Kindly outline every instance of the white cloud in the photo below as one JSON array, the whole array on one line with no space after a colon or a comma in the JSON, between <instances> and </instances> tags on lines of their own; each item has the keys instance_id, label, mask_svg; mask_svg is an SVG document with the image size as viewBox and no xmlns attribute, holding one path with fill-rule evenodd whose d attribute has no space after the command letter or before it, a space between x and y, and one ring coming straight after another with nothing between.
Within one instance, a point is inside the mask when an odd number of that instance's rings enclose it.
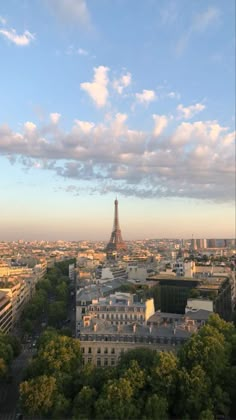
<instances>
[{"instance_id":1,"label":"white cloud","mask_svg":"<svg viewBox=\"0 0 236 420\"><path fill-rule=\"evenodd\" d=\"M163 131L166 127L168 123L168 119L165 115L161 115L153 114L153 117L155 124L153 132L154 136L158 137Z\"/></svg>"},{"instance_id":2,"label":"white cloud","mask_svg":"<svg viewBox=\"0 0 236 420\"><path fill-rule=\"evenodd\" d=\"M135 94L136 98L139 103L147 104L155 100L156 99L156 95L154 91L153 90L149 90L143 89L142 93L137 93Z\"/></svg>"},{"instance_id":3,"label":"white cloud","mask_svg":"<svg viewBox=\"0 0 236 420\"><path fill-rule=\"evenodd\" d=\"M35 132L35 131L37 127L33 122L27 122L25 123L24 124L24 128L26 133L31 133Z\"/></svg>"},{"instance_id":4,"label":"white cloud","mask_svg":"<svg viewBox=\"0 0 236 420\"><path fill-rule=\"evenodd\" d=\"M85 26L90 26L90 21L91 21L89 12L86 0L44 0L48 6L59 19L64 22L75 23L79 23Z\"/></svg>"},{"instance_id":5,"label":"white cloud","mask_svg":"<svg viewBox=\"0 0 236 420\"><path fill-rule=\"evenodd\" d=\"M90 53L86 50L82 48L77 48L72 44L73 45L69 45L66 49L65 53L68 55L75 55L88 56L89 54Z\"/></svg>"},{"instance_id":6,"label":"white cloud","mask_svg":"<svg viewBox=\"0 0 236 420\"><path fill-rule=\"evenodd\" d=\"M180 95L181 97L180 93L174 91L170 91L172 92L167 93L167 97L173 99L180 99Z\"/></svg>"},{"instance_id":7,"label":"white cloud","mask_svg":"<svg viewBox=\"0 0 236 420\"><path fill-rule=\"evenodd\" d=\"M26 30L22 35L19 35L17 34L15 29L11 29L7 30L3 29L0 29L0 34L1 34L6 38L18 46L26 46L30 44L35 38L35 37L33 34Z\"/></svg>"},{"instance_id":8,"label":"white cloud","mask_svg":"<svg viewBox=\"0 0 236 420\"><path fill-rule=\"evenodd\" d=\"M61 114L59 113L50 113L50 119L53 125L54 123L55 125L58 124L59 120L60 120Z\"/></svg>"},{"instance_id":9,"label":"white cloud","mask_svg":"<svg viewBox=\"0 0 236 420\"><path fill-rule=\"evenodd\" d=\"M113 88L121 95L124 89L124 88L128 87L131 83L132 78L131 73L130 74L129 72L120 77L120 78L113 81Z\"/></svg>"},{"instance_id":10,"label":"white cloud","mask_svg":"<svg viewBox=\"0 0 236 420\"><path fill-rule=\"evenodd\" d=\"M108 92L107 86L109 82L109 80L107 74L109 70L109 68L104 66L100 66L96 68L94 68L94 77L92 82L85 82L80 84L81 89L87 92L89 95L93 100L98 107L103 107L106 105L109 93Z\"/></svg>"},{"instance_id":11,"label":"white cloud","mask_svg":"<svg viewBox=\"0 0 236 420\"><path fill-rule=\"evenodd\" d=\"M86 50L82 48L78 48L77 53L78 51L79 56L80 55L86 56L89 55L88 51L86 51Z\"/></svg>"},{"instance_id":12,"label":"white cloud","mask_svg":"<svg viewBox=\"0 0 236 420\"><path fill-rule=\"evenodd\" d=\"M202 111L205 109L205 105L198 103L196 103L196 104L185 107L181 104L180 103L177 107L178 118L180 119L184 118L185 119L191 119L193 116Z\"/></svg>"},{"instance_id":13,"label":"white cloud","mask_svg":"<svg viewBox=\"0 0 236 420\"><path fill-rule=\"evenodd\" d=\"M5 18L1 16L0 17L0 23L1 25L5 25L7 22Z\"/></svg>"},{"instance_id":14,"label":"white cloud","mask_svg":"<svg viewBox=\"0 0 236 420\"><path fill-rule=\"evenodd\" d=\"M96 124L88 121L76 120L69 131L47 132L47 126L37 127L31 122L25 123L21 132L15 132L6 125L0 127L0 153L13 161L18 159L27 169L35 166L55 172L59 176L67 178L76 179L78 186L86 180L86 192L107 193L113 191L125 195L143 197L190 197L208 200L228 201L234 199L235 170L234 151L234 134L226 127L221 126L217 121L211 121L183 122L163 139L156 139L152 133L130 129L127 125L127 114L117 113L110 122ZM156 129L156 134L163 132L167 117L163 115L155 115Z\"/></svg>"},{"instance_id":15,"label":"white cloud","mask_svg":"<svg viewBox=\"0 0 236 420\"><path fill-rule=\"evenodd\" d=\"M86 134L90 133L94 126L95 126L93 122L83 121L79 120L75 120L76 125L77 125L84 134Z\"/></svg>"},{"instance_id":16,"label":"white cloud","mask_svg":"<svg viewBox=\"0 0 236 420\"><path fill-rule=\"evenodd\" d=\"M226 130L227 132L227 127L223 127L219 125L217 121L207 121L205 122L201 121L197 121L192 123L186 122L182 122L176 129L174 133L171 138L171 142L174 144L183 145L189 143L195 143L199 142L209 144L210 141L213 146L222 135ZM221 140L223 145L224 143L225 137L223 136Z\"/></svg>"}]
</instances>

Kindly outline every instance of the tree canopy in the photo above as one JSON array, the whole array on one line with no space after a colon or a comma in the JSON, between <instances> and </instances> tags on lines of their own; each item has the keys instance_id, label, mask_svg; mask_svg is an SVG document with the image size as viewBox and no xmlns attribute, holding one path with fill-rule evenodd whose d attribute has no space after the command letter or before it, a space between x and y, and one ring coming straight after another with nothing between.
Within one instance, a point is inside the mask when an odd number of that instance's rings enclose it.
<instances>
[{"instance_id":1,"label":"tree canopy","mask_svg":"<svg viewBox=\"0 0 236 420\"><path fill-rule=\"evenodd\" d=\"M22 407L26 415L38 415L50 418L95 419L134 419L148 420L187 419L212 420L220 416L236 417L236 331L233 323L224 322L218 315L212 315L207 323L183 345L177 355L171 352L158 352L145 348L141 348L123 353L116 367L96 367L89 363L83 366L79 342L69 337L60 336L54 329L47 329L39 340L37 355L32 362L24 382L21 386L20 391ZM47 397L41 392L40 387L44 383L47 390ZM38 395L36 404L34 394Z\"/></svg>"}]
</instances>

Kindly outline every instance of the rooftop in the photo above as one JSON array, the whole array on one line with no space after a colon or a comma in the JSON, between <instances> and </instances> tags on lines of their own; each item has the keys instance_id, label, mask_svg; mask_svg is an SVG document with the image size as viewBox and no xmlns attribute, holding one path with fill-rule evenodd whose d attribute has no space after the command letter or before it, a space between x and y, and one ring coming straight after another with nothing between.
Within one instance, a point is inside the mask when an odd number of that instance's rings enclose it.
<instances>
[{"instance_id":1,"label":"rooftop","mask_svg":"<svg viewBox=\"0 0 236 420\"><path fill-rule=\"evenodd\" d=\"M192 320L204 321L208 319L212 312L206 310L201 309L197 310L190 310L188 311L184 314L179 314L162 312L158 312L158 311L147 320L148 324L155 323L159 323L163 320L171 320L174 322L181 323L186 322L186 321L191 319Z\"/></svg>"},{"instance_id":2,"label":"rooftop","mask_svg":"<svg viewBox=\"0 0 236 420\"><path fill-rule=\"evenodd\" d=\"M100 306L108 305L111 306L122 306L133 305L134 303L134 294L127 293L115 292L115 294L112 294L106 297L99 297L99 299L94 299L92 302L93 305Z\"/></svg>"},{"instance_id":3,"label":"rooftop","mask_svg":"<svg viewBox=\"0 0 236 420\"><path fill-rule=\"evenodd\" d=\"M128 282L123 279L121 279L117 278L117 279L109 281L103 284L92 284L84 287L78 290L77 291L76 300L79 301L91 301L100 297L102 297L112 293L112 292L120 287L125 284L129 284Z\"/></svg>"},{"instance_id":4,"label":"rooftop","mask_svg":"<svg viewBox=\"0 0 236 420\"><path fill-rule=\"evenodd\" d=\"M194 325L188 325L184 323L174 326L170 324L163 325L159 326L153 325L152 326L136 324L124 325L111 325L111 323L97 319L95 323L94 319L89 326L82 326L80 332L80 339L83 341L101 341L105 338L101 336L107 336L107 341L116 341L120 339L123 341L133 341L137 337L145 339L143 341L153 338L165 339L166 338L181 338L185 339L189 338L191 334L197 331L197 327Z\"/></svg>"}]
</instances>

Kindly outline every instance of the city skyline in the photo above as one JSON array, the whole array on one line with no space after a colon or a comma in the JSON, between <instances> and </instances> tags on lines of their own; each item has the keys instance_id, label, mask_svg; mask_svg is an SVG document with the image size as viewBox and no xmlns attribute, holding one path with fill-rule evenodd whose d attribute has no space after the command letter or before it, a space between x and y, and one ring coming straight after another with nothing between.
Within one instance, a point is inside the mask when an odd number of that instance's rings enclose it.
<instances>
[{"instance_id":1,"label":"city skyline","mask_svg":"<svg viewBox=\"0 0 236 420\"><path fill-rule=\"evenodd\" d=\"M95 2L86 0L46 0L39 2L9 0L0 6L0 51L2 58L0 85L1 92L0 137L1 240L64 240L109 240L113 222L113 202L117 195L119 201L120 223L124 241L146 238L233 238L235 234L235 1L205 1L152 1L140 2L120 0Z\"/></svg>"}]
</instances>

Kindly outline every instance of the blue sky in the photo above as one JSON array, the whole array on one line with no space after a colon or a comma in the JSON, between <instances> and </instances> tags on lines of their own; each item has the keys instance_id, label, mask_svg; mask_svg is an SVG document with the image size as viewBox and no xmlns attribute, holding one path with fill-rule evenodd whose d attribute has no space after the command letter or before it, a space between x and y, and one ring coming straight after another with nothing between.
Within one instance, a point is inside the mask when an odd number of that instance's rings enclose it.
<instances>
[{"instance_id":1,"label":"blue sky","mask_svg":"<svg viewBox=\"0 0 236 420\"><path fill-rule=\"evenodd\" d=\"M119 199L120 221L124 240L152 237L233 237L235 233L235 175L235 1L153 0L86 0L8 0L0 4L0 54L1 58L0 97L0 172L1 210L0 227L1 239L108 239L113 223L114 197Z\"/></svg>"}]
</instances>

